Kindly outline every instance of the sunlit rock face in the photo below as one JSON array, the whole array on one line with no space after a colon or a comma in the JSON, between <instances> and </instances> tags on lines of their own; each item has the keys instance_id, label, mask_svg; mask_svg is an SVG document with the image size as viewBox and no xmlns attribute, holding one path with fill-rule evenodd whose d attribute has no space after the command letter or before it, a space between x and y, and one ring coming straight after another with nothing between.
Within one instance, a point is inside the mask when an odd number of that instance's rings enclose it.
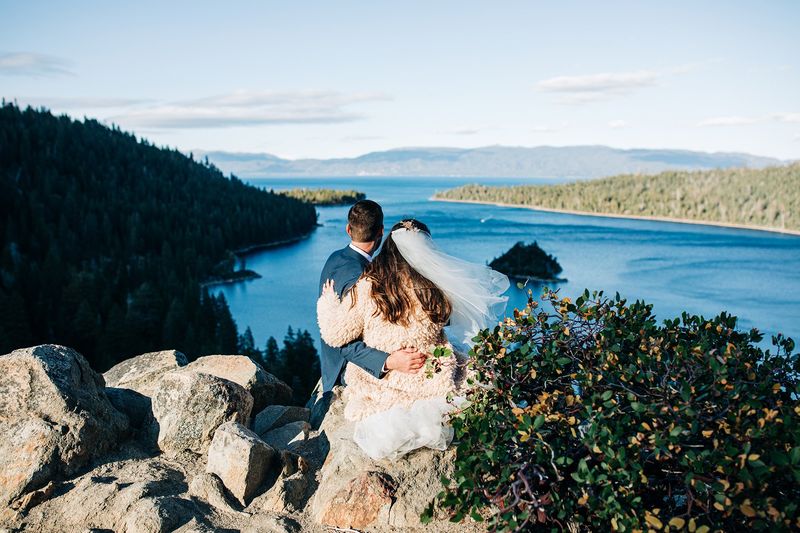
<instances>
[{"instance_id":1,"label":"sunlit rock face","mask_svg":"<svg viewBox=\"0 0 800 533\"><path fill-rule=\"evenodd\" d=\"M103 453L117 444L129 426L127 417L116 410L105 394L103 377L91 369L87 361L74 350L59 345L43 345L19 350L0 356L0 508L24 493L43 486L50 480L75 474L95 456Z\"/></svg>"}]
</instances>

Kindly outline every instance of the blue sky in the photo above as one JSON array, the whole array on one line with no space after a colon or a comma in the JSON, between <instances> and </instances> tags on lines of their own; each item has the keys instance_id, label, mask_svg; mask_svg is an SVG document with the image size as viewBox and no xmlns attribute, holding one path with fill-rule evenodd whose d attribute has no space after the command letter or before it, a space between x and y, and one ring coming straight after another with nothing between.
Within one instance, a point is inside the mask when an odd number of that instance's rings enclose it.
<instances>
[{"instance_id":1,"label":"blue sky","mask_svg":"<svg viewBox=\"0 0 800 533\"><path fill-rule=\"evenodd\" d=\"M284 157L347 157L401 146L570 145L579 144L747 152L787 159L800 157L800 1L553 2L410 2L176 2L54 2L0 0L0 97L114 123L160 144L179 148L271 153Z\"/></svg>"}]
</instances>

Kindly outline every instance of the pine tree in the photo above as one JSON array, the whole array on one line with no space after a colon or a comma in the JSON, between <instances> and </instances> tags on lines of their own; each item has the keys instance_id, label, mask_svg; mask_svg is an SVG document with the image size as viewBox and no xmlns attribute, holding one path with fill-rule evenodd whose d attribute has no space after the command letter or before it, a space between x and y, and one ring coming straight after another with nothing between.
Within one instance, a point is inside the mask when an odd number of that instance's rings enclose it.
<instances>
[{"instance_id":1,"label":"pine tree","mask_svg":"<svg viewBox=\"0 0 800 533\"><path fill-rule=\"evenodd\" d=\"M163 346L182 351L186 348L184 342L187 322L187 316L182 304L177 298L173 298L170 304L164 323L162 334L162 342Z\"/></svg>"},{"instance_id":2,"label":"pine tree","mask_svg":"<svg viewBox=\"0 0 800 533\"><path fill-rule=\"evenodd\" d=\"M263 360L261 351L256 348L253 334L251 328L248 326L243 334L238 337L238 349L237 353L249 357L256 362L261 365Z\"/></svg>"},{"instance_id":3,"label":"pine tree","mask_svg":"<svg viewBox=\"0 0 800 533\"><path fill-rule=\"evenodd\" d=\"M281 354L276 340L273 336L268 338L265 349L263 353L263 367L270 373L277 377L283 374L281 359Z\"/></svg>"},{"instance_id":4,"label":"pine tree","mask_svg":"<svg viewBox=\"0 0 800 533\"><path fill-rule=\"evenodd\" d=\"M320 369L318 356L313 339L308 331L300 330L295 333L289 326L284 342L284 348L281 353L281 357L283 365L283 379L292 387L294 394L294 401L299 404L303 404L308 398L320 376Z\"/></svg>"},{"instance_id":5,"label":"pine tree","mask_svg":"<svg viewBox=\"0 0 800 533\"><path fill-rule=\"evenodd\" d=\"M86 300L83 300L79 306L77 312L72 321L72 327L73 329L71 337L73 340L72 345L79 353L94 353L100 328L99 319Z\"/></svg>"},{"instance_id":6,"label":"pine tree","mask_svg":"<svg viewBox=\"0 0 800 533\"><path fill-rule=\"evenodd\" d=\"M125 317L125 312L120 305L114 304L111 308L109 315L106 321L104 330L100 337L99 348L98 352L100 356L96 358L95 366L100 371L104 371L123 359L129 343L129 331L126 324Z\"/></svg>"},{"instance_id":7,"label":"pine tree","mask_svg":"<svg viewBox=\"0 0 800 533\"><path fill-rule=\"evenodd\" d=\"M148 347L160 342L162 330L161 315L162 300L158 292L149 282L145 282L133 293L126 317L126 326L132 336L130 349L128 351L128 356L146 351Z\"/></svg>"},{"instance_id":8,"label":"pine tree","mask_svg":"<svg viewBox=\"0 0 800 533\"><path fill-rule=\"evenodd\" d=\"M20 294L15 292L10 295L6 295L4 291L0 290L0 353L7 353L16 348L25 347L32 344L32 336L26 313L24 302Z\"/></svg>"},{"instance_id":9,"label":"pine tree","mask_svg":"<svg viewBox=\"0 0 800 533\"><path fill-rule=\"evenodd\" d=\"M220 293L215 299L214 303L216 324L216 334L215 338L219 353L230 354L237 352L238 338L237 327L228 307L224 294Z\"/></svg>"}]
</instances>

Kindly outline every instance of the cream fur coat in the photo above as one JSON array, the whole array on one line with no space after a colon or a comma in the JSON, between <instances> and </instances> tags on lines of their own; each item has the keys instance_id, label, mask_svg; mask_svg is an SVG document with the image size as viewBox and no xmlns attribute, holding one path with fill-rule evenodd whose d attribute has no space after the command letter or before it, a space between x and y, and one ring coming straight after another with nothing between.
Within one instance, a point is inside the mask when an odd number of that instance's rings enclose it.
<instances>
[{"instance_id":1,"label":"cream fur coat","mask_svg":"<svg viewBox=\"0 0 800 533\"><path fill-rule=\"evenodd\" d=\"M413 347L431 354L436 346L445 346L452 349L441 326L431 321L412 292L412 300L415 304L407 327L391 323L377 313L376 303L371 296L371 281L363 277L340 300L333 289L325 289L317 303L317 316L322 338L331 346L340 347L359 338L370 347L390 353L401 348ZM347 385L344 390L345 407L344 414L348 420L359 420L397 405L409 408L415 400L442 397L453 391L457 391L464 382L463 366L456 362L466 359L461 353L442 361L442 370L427 378L424 367L414 374L390 371L381 379L376 378L352 363L346 363L344 378Z\"/></svg>"}]
</instances>

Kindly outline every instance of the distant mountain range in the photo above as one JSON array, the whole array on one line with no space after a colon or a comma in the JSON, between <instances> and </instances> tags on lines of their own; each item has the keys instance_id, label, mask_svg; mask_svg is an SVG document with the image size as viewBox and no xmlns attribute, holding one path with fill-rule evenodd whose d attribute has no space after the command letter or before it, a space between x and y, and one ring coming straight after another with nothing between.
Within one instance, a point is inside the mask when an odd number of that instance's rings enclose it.
<instances>
[{"instance_id":1,"label":"distant mountain range","mask_svg":"<svg viewBox=\"0 0 800 533\"><path fill-rule=\"evenodd\" d=\"M669 169L693 170L735 167L759 168L787 163L778 159L741 153L705 152L663 149L620 149L599 145L556 147L552 146L522 147L493 146L469 149L439 147L421 148L402 148L370 153L352 158L287 160L265 153L236 153L217 151L194 151L195 157L206 157L223 171L245 178L290 176L410 176L509 177L551 178L555 177L592 178L624 173L655 173Z\"/></svg>"}]
</instances>

